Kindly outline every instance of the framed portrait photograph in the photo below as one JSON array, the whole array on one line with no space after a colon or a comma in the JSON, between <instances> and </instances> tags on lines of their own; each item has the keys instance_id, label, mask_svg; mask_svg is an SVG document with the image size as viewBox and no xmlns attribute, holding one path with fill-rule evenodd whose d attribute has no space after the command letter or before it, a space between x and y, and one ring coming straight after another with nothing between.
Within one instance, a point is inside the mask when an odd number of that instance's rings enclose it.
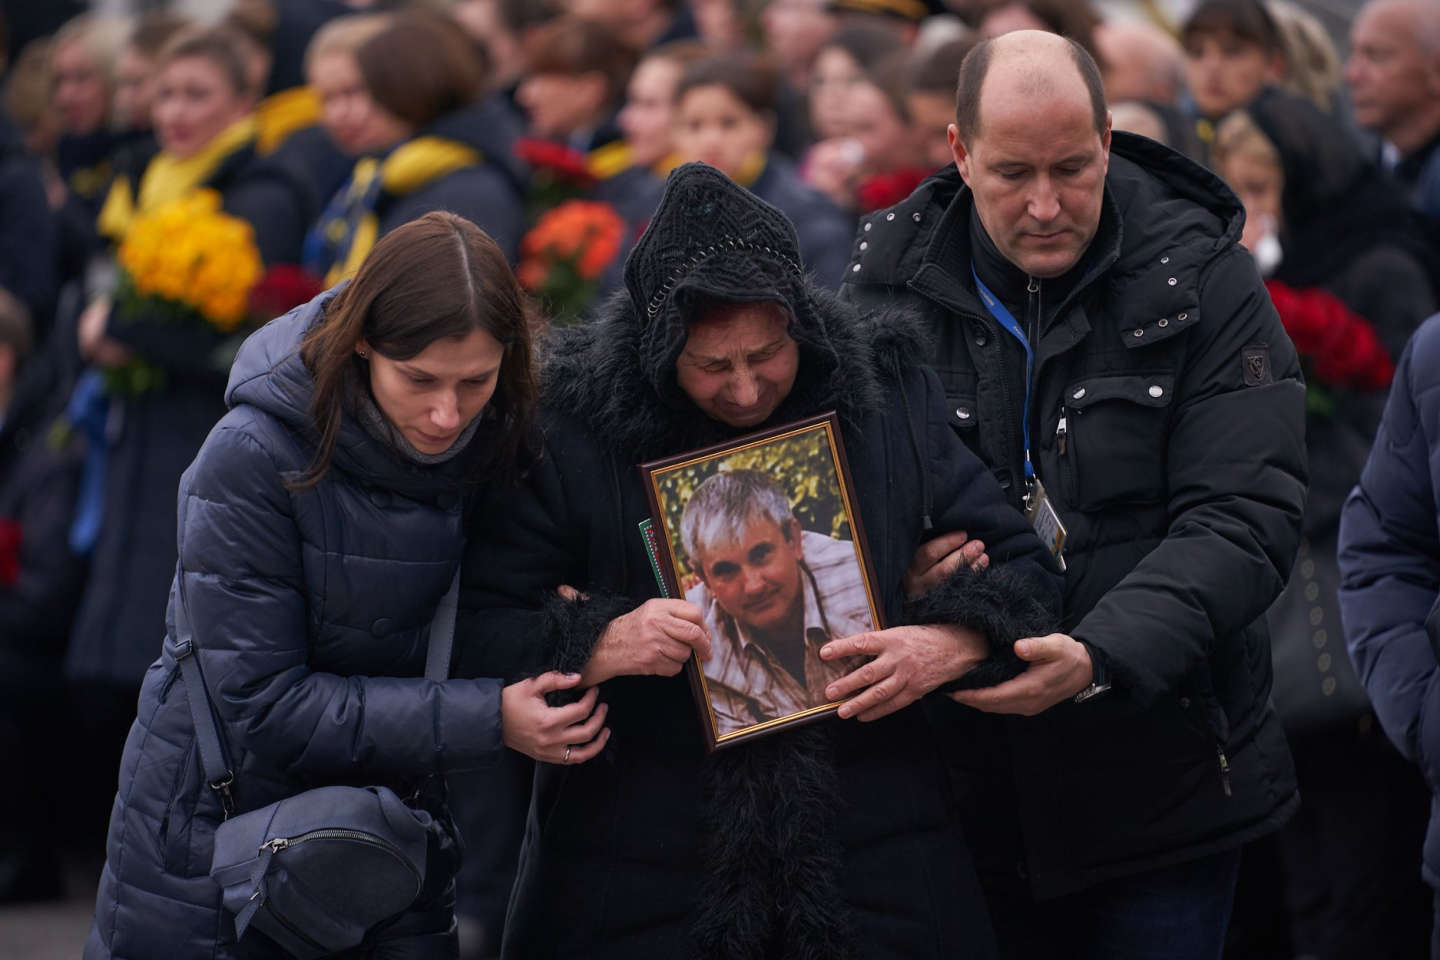
<instances>
[{"instance_id":1,"label":"framed portrait photograph","mask_svg":"<svg viewBox=\"0 0 1440 960\"><path fill-rule=\"evenodd\" d=\"M687 666L709 748L729 746L791 725L817 720L834 712L841 703L824 697L825 686L864 663L864 657L823 662L818 650L832 639L882 629L873 574L834 412L715 446L640 465L654 521L642 530L664 594L693 602L702 611L711 639L712 659L703 665L695 656Z\"/></svg>"}]
</instances>

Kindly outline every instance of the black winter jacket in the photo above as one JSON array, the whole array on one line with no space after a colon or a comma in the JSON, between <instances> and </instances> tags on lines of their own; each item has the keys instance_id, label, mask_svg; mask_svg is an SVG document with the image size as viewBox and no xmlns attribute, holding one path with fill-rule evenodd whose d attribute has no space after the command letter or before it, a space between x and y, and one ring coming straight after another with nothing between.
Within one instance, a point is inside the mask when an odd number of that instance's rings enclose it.
<instances>
[{"instance_id":1,"label":"black winter jacket","mask_svg":"<svg viewBox=\"0 0 1440 960\"><path fill-rule=\"evenodd\" d=\"M620 677L602 685L612 739L604 754L581 766L540 766L504 948L508 957L914 958L994 955L988 923L932 734L918 704L869 725L833 718L707 755L689 685L679 677ZM509 656L509 673L581 668L607 622L659 594L636 525L650 514L636 463L732 437L740 432L704 417L674 386L674 362L685 334L646 332L629 293L616 297L597 321L561 332L544 369L545 452L523 492L473 528L464 571L460 644L468 627L485 640L462 650L473 674L501 673L492 657ZM949 431L938 379L917 365L925 349L909 325L867 326L813 282L790 328L802 351L796 385L765 427L837 407L887 623L943 622L988 623L1007 643L1051 619L1057 580L1047 553L980 464ZM963 528L985 539L995 564L987 575L962 574L914 607L902 604L901 578L922 538L927 501L938 532ZM553 597L562 582L589 593L578 605Z\"/></svg>"},{"instance_id":2,"label":"black winter jacket","mask_svg":"<svg viewBox=\"0 0 1440 960\"><path fill-rule=\"evenodd\" d=\"M165 650L146 672L136 720L126 744L86 958L281 956L260 937L236 948L231 918L221 910L220 891L208 874L221 804L204 779L186 694L173 654L176 641L192 640L235 769L234 797L238 811L252 810L304 789L327 784L387 784L402 792L425 774L479 769L495 761L501 747L498 680L454 680L438 683L423 678L429 624L459 562L469 454L431 468L411 464L346 417L330 470L313 489L287 490L285 480L306 470L315 452L309 406L314 384L297 348L333 291L269 324L246 341L237 358L225 397L231 409L215 427L181 481L178 500L180 556L163 632ZM454 868L453 858L434 857L433 869ZM482 428L469 449L488 441Z\"/></svg>"},{"instance_id":3,"label":"black winter jacket","mask_svg":"<svg viewBox=\"0 0 1440 960\"><path fill-rule=\"evenodd\" d=\"M49 210L39 163L26 153L20 132L5 115L0 114L0 288L6 289L30 310L37 334L36 341L40 343L51 328L59 281L56 219Z\"/></svg>"},{"instance_id":4,"label":"black winter jacket","mask_svg":"<svg viewBox=\"0 0 1440 960\"><path fill-rule=\"evenodd\" d=\"M1225 850L1279 827L1297 804L1292 762L1269 698L1272 675L1264 613L1285 584L1296 551L1305 492L1304 393L1296 357L1246 251L1237 245L1243 213L1232 193L1215 176L1150 140L1114 134L1100 226L1067 297L1050 312L1038 339L1029 420L1035 465L1068 528L1064 631L1088 643L1110 666L1115 690L1083 705L1063 703L1034 719L1007 721L1024 850L995 850L995 866L1028 878L1036 895L1058 895L1099 881ZM952 169L928 179L904 202L863 221L844 294L863 306L904 304L920 311L938 343L936 359L955 429L987 463L1017 503L1023 492L1021 411L1025 394L1023 354L977 299L971 272L971 195Z\"/></svg>"},{"instance_id":5,"label":"black winter jacket","mask_svg":"<svg viewBox=\"0 0 1440 960\"><path fill-rule=\"evenodd\" d=\"M91 574L74 627L66 671L74 678L134 689L157 654L164 629L164 611L176 558L174 495L180 476L224 410L223 394L228 360L224 355L225 337L205 324L176 324L163 318L133 317L123 321L112 312L107 334L165 372L166 385L133 398L112 398L108 431L112 446L106 475L104 520L91 556ZM224 161L205 185L220 192L226 212L251 223L262 260L266 264L295 262L303 229L300 206L306 190L278 166L256 157L251 147L243 147Z\"/></svg>"},{"instance_id":6,"label":"black winter jacket","mask_svg":"<svg viewBox=\"0 0 1440 960\"><path fill-rule=\"evenodd\" d=\"M18 524L20 531L18 576L12 581L0 574L0 672L7 683L17 686L36 683L42 678L53 685L58 679L75 604L83 582L84 562L67 548L67 536L73 512L80 471L79 451L74 443L58 446L52 442L49 429L57 413L53 379L47 366L37 359L23 369L13 400L0 421L0 524Z\"/></svg>"},{"instance_id":7,"label":"black winter jacket","mask_svg":"<svg viewBox=\"0 0 1440 960\"><path fill-rule=\"evenodd\" d=\"M794 223L804 264L827 289L836 290L843 278L854 229L854 218L837 208L828 198L804 184L792 163L782 156L771 154L758 178L750 187L753 193L779 209Z\"/></svg>"}]
</instances>

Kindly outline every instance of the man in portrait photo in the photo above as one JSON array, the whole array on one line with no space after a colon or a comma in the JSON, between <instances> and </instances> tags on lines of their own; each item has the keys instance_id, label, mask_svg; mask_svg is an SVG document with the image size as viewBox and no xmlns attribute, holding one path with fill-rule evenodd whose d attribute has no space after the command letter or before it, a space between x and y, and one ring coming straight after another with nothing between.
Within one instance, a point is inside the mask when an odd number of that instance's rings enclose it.
<instances>
[{"instance_id":1,"label":"man in portrait photo","mask_svg":"<svg viewBox=\"0 0 1440 960\"><path fill-rule=\"evenodd\" d=\"M718 736L827 703L826 684L858 667L859 659L821 661L818 651L829 640L875 630L855 544L801 528L788 498L774 479L754 470L733 470L715 474L703 482L685 506L681 520L681 539L700 582L686 592L686 599L700 608L712 638L712 658L704 667Z\"/></svg>"}]
</instances>

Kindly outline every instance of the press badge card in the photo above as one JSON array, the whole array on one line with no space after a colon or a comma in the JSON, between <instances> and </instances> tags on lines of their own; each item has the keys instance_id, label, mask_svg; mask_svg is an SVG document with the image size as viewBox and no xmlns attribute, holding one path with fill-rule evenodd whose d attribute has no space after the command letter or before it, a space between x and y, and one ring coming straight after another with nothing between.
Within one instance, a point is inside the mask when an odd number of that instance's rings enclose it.
<instances>
[{"instance_id":1,"label":"press badge card","mask_svg":"<svg viewBox=\"0 0 1440 960\"><path fill-rule=\"evenodd\" d=\"M1033 482L1033 488L1030 505L1027 510L1027 517L1041 540L1064 569L1064 563L1062 553L1066 538L1067 532L1042 483L1037 476Z\"/></svg>"}]
</instances>

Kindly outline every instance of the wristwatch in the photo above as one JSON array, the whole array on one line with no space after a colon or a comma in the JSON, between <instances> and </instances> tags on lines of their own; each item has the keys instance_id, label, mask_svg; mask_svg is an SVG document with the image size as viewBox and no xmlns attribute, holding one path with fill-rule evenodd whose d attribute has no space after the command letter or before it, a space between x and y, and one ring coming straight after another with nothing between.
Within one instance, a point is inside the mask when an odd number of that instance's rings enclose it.
<instances>
[{"instance_id":1,"label":"wristwatch","mask_svg":"<svg viewBox=\"0 0 1440 960\"><path fill-rule=\"evenodd\" d=\"M1103 654L1090 644L1083 640L1079 640L1085 647L1089 654L1092 665L1092 681L1090 685L1080 691L1072 698L1074 703L1080 704L1099 696L1111 689L1108 670Z\"/></svg>"}]
</instances>

